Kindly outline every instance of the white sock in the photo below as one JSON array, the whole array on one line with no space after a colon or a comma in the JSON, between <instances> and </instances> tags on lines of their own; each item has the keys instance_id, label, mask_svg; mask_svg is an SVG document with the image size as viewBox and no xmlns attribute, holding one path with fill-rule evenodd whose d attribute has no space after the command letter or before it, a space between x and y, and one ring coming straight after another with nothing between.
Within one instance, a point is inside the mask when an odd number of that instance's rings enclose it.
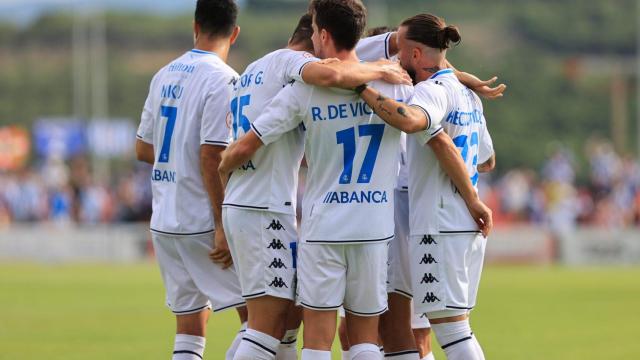
<instances>
[{"instance_id":1,"label":"white sock","mask_svg":"<svg viewBox=\"0 0 640 360\"><path fill-rule=\"evenodd\" d=\"M432 328L438 341L445 353L448 360L481 360L482 358L478 356L476 346L477 341L472 334L468 319L463 321L438 324L432 324Z\"/></svg>"},{"instance_id":2,"label":"white sock","mask_svg":"<svg viewBox=\"0 0 640 360\"><path fill-rule=\"evenodd\" d=\"M278 347L277 351L276 360L297 360L297 339L298 329L291 329L286 331L286 332Z\"/></svg>"},{"instance_id":3,"label":"white sock","mask_svg":"<svg viewBox=\"0 0 640 360\"><path fill-rule=\"evenodd\" d=\"M349 352L350 356L350 360L365 360L382 359L383 357L380 350L379 346L375 344L365 343L354 345L350 347Z\"/></svg>"},{"instance_id":4,"label":"white sock","mask_svg":"<svg viewBox=\"0 0 640 360\"><path fill-rule=\"evenodd\" d=\"M252 329L247 329L239 346L233 359L236 360L274 360L276 355L276 351L281 341L268 335Z\"/></svg>"},{"instance_id":5,"label":"white sock","mask_svg":"<svg viewBox=\"0 0 640 360\"><path fill-rule=\"evenodd\" d=\"M350 360L349 351L344 351L344 350L341 352L342 356L342 360Z\"/></svg>"},{"instance_id":6,"label":"white sock","mask_svg":"<svg viewBox=\"0 0 640 360\"><path fill-rule=\"evenodd\" d=\"M399 351L391 353L386 353L385 355L385 359L387 358L390 360L420 360L419 353L417 350L406 350L404 351Z\"/></svg>"},{"instance_id":7,"label":"white sock","mask_svg":"<svg viewBox=\"0 0 640 360\"><path fill-rule=\"evenodd\" d=\"M190 335L184 334L176 334L175 338L173 355L172 360L199 360L203 359L203 355L205 347L206 341L204 337Z\"/></svg>"},{"instance_id":8,"label":"white sock","mask_svg":"<svg viewBox=\"0 0 640 360\"><path fill-rule=\"evenodd\" d=\"M435 360L435 358L432 352L430 352L430 353L426 355L426 356L421 359L422 360Z\"/></svg>"},{"instance_id":9,"label":"white sock","mask_svg":"<svg viewBox=\"0 0 640 360\"><path fill-rule=\"evenodd\" d=\"M301 356L301 360L331 360L331 351L326 351L307 349L303 349L302 352Z\"/></svg>"},{"instance_id":10,"label":"white sock","mask_svg":"<svg viewBox=\"0 0 640 360\"><path fill-rule=\"evenodd\" d=\"M247 322L243 322L236 336L232 342L225 355L225 360L232 360L243 337L247 327Z\"/></svg>"}]
</instances>

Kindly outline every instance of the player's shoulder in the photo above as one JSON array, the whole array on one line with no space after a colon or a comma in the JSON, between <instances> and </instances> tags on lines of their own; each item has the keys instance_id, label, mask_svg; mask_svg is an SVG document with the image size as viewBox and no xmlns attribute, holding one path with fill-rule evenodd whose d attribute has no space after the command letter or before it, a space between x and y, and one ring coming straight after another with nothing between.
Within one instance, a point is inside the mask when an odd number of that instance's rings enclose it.
<instances>
[{"instance_id":1,"label":"player's shoulder","mask_svg":"<svg viewBox=\"0 0 640 360\"><path fill-rule=\"evenodd\" d=\"M414 86L414 93L416 96L431 97L446 97L448 92L451 87L450 81L443 81L443 79L438 79L432 77L419 83Z\"/></svg>"},{"instance_id":2,"label":"player's shoulder","mask_svg":"<svg viewBox=\"0 0 640 360\"><path fill-rule=\"evenodd\" d=\"M384 96L391 97L395 100L405 101L411 98L414 91L414 87L410 85L395 84L391 84L381 80L375 80L368 84L378 91Z\"/></svg>"},{"instance_id":3,"label":"player's shoulder","mask_svg":"<svg viewBox=\"0 0 640 360\"><path fill-rule=\"evenodd\" d=\"M304 97L305 96L310 95L316 90L328 90L329 88L318 87L313 85L307 84L303 82L295 80L292 80L286 84L283 89L290 93L300 97Z\"/></svg>"},{"instance_id":4,"label":"player's shoulder","mask_svg":"<svg viewBox=\"0 0 640 360\"><path fill-rule=\"evenodd\" d=\"M235 84L240 76L234 69L216 56L214 57L208 57L200 62L197 72L198 72L197 76L203 80L207 84L214 86L227 85L231 86Z\"/></svg>"},{"instance_id":5,"label":"player's shoulder","mask_svg":"<svg viewBox=\"0 0 640 360\"><path fill-rule=\"evenodd\" d=\"M232 67L223 61L223 60L216 56L206 57L206 60L203 60L203 68L209 72L213 74L220 74L232 76L237 78L239 75Z\"/></svg>"}]
</instances>

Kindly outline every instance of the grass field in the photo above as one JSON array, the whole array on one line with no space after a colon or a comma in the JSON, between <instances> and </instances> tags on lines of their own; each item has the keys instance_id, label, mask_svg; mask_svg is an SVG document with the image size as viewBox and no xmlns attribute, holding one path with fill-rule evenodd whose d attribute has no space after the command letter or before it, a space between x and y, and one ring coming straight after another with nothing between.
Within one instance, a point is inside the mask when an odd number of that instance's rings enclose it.
<instances>
[{"instance_id":1,"label":"grass field","mask_svg":"<svg viewBox=\"0 0 640 360\"><path fill-rule=\"evenodd\" d=\"M163 304L163 290L158 271L154 263L118 266L106 265L48 265L0 264L0 359L94 360L109 359L170 359L174 327L173 318ZM539 359L552 360L589 359L640 359L640 342L637 338L640 333L640 268L600 268L570 269L551 267L488 267L484 272L477 310L473 313L472 326L485 351L487 359ZM221 359L238 326L234 311L213 315L209 324L206 360ZM437 349L436 358L445 359ZM339 359L337 351L333 359Z\"/></svg>"}]
</instances>

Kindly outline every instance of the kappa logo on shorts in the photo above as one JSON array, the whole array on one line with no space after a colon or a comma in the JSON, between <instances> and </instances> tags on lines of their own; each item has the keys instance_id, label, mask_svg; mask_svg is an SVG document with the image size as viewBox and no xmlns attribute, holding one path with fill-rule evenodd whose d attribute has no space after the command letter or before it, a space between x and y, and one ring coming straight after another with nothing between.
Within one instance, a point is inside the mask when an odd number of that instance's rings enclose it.
<instances>
[{"instance_id":1,"label":"kappa logo on shorts","mask_svg":"<svg viewBox=\"0 0 640 360\"><path fill-rule=\"evenodd\" d=\"M427 274L425 273L421 281L421 284L439 282L439 280L435 277L434 277L432 273Z\"/></svg>"},{"instance_id":2,"label":"kappa logo on shorts","mask_svg":"<svg viewBox=\"0 0 640 360\"><path fill-rule=\"evenodd\" d=\"M428 303L439 302L440 300L435 294L431 292L427 292L422 302L423 303Z\"/></svg>"},{"instance_id":3,"label":"kappa logo on shorts","mask_svg":"<svg viewBox=\"0 0 640 360\"><path fill-rule=\"evenodd\" d=\"M437 245L437 243L434 238L430 235L424 235L420 243L420 245L433 245L433 244Z\"/></svg>"},{"instance_id":4,"label":"kappa logo on shorts","mask_svg":"<svg viewBox=\"0 0 640 360\"><path fill-rule=\"evenodd\" d=\"M272 239L272 240L269 246L267 247L270 249L279 250L286 249L286 248L280 240L281 239Z\"/></svg>"},{"instance_id":5,"label":"kappa logo on shorts","mask_svg":"<svg viewBox=\"0 0 640 360\"><path fill-rule=\"evenodd\" d=\"M281 277L275 277L271 283L270 282L269 286L279 288L288 288L288 287Z\"/></svg>"},{"instance_id":6,"label":"kappa logo on shorts","mask_svg":"<svg viewBox=\"0 0 640 360\"><path fill-rule=\"evenodd\" d=\"M431 254L425 254L422 259L420 263L421 264L428 264L439 263L434 259Z\"/></svg>"},{"instance_id":7,"label":"kappa logo on shorts","mask_svg":"<svg viewBox=\"0 0 640 360\"><path fill-rule=\"evenodd\" d=\"M282 224L277 220L273 219L271 223L266 229L270 229L278 231L283 230L287 231L286 230Z\"/></svg>"},{"instance_id":8,"label":"kappa logo on shorts","mask_svg":"<svg viewBox=\"0 0 640 360\"><path fill-rule=\"evenodd\" d=\"M279 269L283 268L287 269L286 265L283 262L280 258L273 258L273 260L269 266L269 268L275 268Z\"/></svg>"}]
</instances>

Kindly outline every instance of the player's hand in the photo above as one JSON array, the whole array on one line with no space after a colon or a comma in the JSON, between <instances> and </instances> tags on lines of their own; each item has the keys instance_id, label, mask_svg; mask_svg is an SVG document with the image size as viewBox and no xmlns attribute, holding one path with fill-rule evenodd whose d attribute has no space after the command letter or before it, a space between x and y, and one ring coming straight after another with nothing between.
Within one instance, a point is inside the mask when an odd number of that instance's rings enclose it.
<instances>
[{"instance_id":1,"label":"player's hand","mask_svg":"<svg viewBox=\"0 0 640 360\"><path fill-rule=\"evenodd\" d=\"M221 265L223 269L229 268L233 264L233 260L230 252L224 231L216 229L214 236L214 249L210 252L209 257L214 263Z\"/></svg>"},{"instance_id":2,"label":"player's hand","mask_svg":"<svg viewBox=\"0 0 640 360\"><path fill-rule=\"evenodd\" d=\"M488 80L484 81L480 81L476 84L479 84L472 89L481 96L488 99L495 99L503 96L503 94L507 87L505 84L500 84L495 87L490 87L497 81L497 77L494 77Z\"/></svg>"},{"instance_id":3,"label":"player's hand","mask_svg":"<svg viewBox=\"0 0 640 360\"><path fill-rule=\"evenodd\" d=\"M375 62L375 64L381 66L383 71L383 75L382 80L389 83L394 84L412 85L412 80L408 73L402 68L398 62L395 62L384 59L382 59Z\"/></svg>"},{"instance_id":4,"label":"player's hand","mask_svg":"<svg viewBox=\"0 0 640 360\"><path fill-rule=\"evenodd\" d=\"M490 208L486 206L483 202L478 199L474 202L468 205L468 209L474 220L478 225L485 239L491 231L493 226L492 219L492 212Z\"/></svg>"},{"instance_id":5,"label":"player's hand","mask_svg":"<svg viewBox=\"0 0 640 360\"><path fill-rule=\"evenodd\" d=\"M491 99L496 99L502 97L504 92L507 87L505 84L499 84L498 86L492 87L492 85L499 79L495 76L488 80L481 80L474 75L464 72L456 72L456 75L462 83L484 98Z\"/></svg>"}]
</instances>

